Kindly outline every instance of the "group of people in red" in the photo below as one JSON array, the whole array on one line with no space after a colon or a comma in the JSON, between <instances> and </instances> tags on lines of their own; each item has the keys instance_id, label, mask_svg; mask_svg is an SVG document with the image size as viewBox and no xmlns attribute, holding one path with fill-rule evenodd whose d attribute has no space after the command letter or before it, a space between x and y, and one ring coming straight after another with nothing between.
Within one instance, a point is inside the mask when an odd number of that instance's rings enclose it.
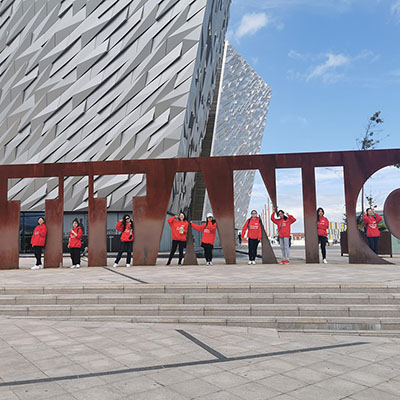
<instances>
[{"instance_id":1,"label":"group of people in red","mask_svg":"<svg viewBox=\"0 0 400 400\"><path fill-rule=\"evenodd\" d=\"M182 211L181 213L168 219L168 222L171 227L172 235L172 245L167 264L169 266L177 248L179 246L179 254L178 265L181 265L184 255L183 253L187 238L187 233L189 225L185 214ZM217 225L212 213L208 213L206 222L200 225L190 222L192 228L203 233L201 241L201 246L204 250L204 254L207 265L212 266L213 250L216 234Z\"/></svg>"},{"instance_id":2,"label":"group of people in red","mask_svg":"<svg viewBox=\"0 0 400 400\"><path fill-rule=\"evenodd\" d=\"M290 234L290 225L293 224L296 220L293 216L286 213L282 210L278 210L273 206L273 212L271 215L271 221L277 225L279 241L282 254L282 259L279 264L288 264L290 256L290 248L289 244ZM262 236L262 222L256 210L251 210L251 217L246 222L242 230L241 237L244 238L247 232L248 242L248 252L249 258L248 265L256 264L255 260L257 255L257 248ZM277 217L274 216L275 213Z\"/></svg>"},{"instance_id":3,"label":"group of people in red","mask_svg":"<svg viewBox=\"0 0 400 400\"><path fill-rule=\"evenodd\" d=\"M34 230L31 240L31 244L35 255L36 261L35 265L30 268L35 270L39 269L43 269L43 265L41 261L41 255L44 247L46 243L47 229L45 223L45 219L42 217L38 217L38 224ZM80 268L80 255L82 244L82 239L83 233L78 220L74 219L72 223L72 228L69 233L68 247L70 251L71 256L72 264L70 268Z\"/></svg>"},{"instance_id":4,"label":"group of people in red","mask_svg":"<svg viewBox=\"0 0 400 400\"><path fill-rule=\"evenodd\" d=\"M273 206L273 212L271 216L271 221L277 225L279 242L282 254L282 259L279 264L288 264L290 255L290 227L296 220L293 216L286 213L282 210L278 210ZM257 248L261 238L262 222L256 210L252 210L251 216L246 222L242 230L241 237L244 238L247 231L248 243L249 265L254 264L257 253ZM369 207L363 217L365 232L371 249L376 253L378 252L378 243L380 232L377 225L382 221L382 217ZM328 219L324 216L325 211L321 207L317 209L317 225L318 239L321 249L323 263L327 263L326 254L326 245L328 241L328 235L329 223Z\"/></svg>"},{"instance_id":5,"label":"group of people in red","mask_svg":"<svg viewBox=\"0 0 400 400\"><path fill-rule=\"evenodd\" d=\"M179 251L178 265L182 265L189 224L185 214L182 212L168 219L172 234L172 245L167 264L169 266L178 247ZM288 264L290 256L290 243L291 225L296 221L295 217L274 207L271 217L272 222L277 225L279 242L282 254L281 264ZM248 245L249 266L256 263L257 250L262 234L262 222L256 210L252 210L250 218L245 222L241 234L242 239L247 235ZM126 267L130 267L134 239L133 228L133 221L129 215L125 215L116 225L116 230L120 231L120 247L113 266L117 268L123 253L126 252ZM200 225L190 222L192 228L203 233L201 241L207 265L212 266L213 252L217 228L216 221L212 213L208 213L206 222ZM383 220L372 208L368 208L363 218L365 232L371 249L377 254L380 232L377 225ZM44 217L39 217L31 239L31 243L36 260L35 265L30 269L42 269L41 255L46 242L47 230ZM70 251L72 263L71 268L80 268L80 255L83 234L78 220L74 218L69 235L68 247ZM327 233L329 222L325 215L323 208L317 208L317 220L318 240L320 244L323 262L327 263L326 255Z\"/></svg>"}]
</instances>

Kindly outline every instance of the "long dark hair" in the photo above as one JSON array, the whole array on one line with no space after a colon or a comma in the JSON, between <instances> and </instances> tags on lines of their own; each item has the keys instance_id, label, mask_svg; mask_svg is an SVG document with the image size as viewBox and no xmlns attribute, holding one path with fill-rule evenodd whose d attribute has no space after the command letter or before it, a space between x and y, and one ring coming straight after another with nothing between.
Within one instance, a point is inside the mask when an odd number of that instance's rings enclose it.
<instances>
[{"instance_id":1,"label":"long dark hair","mask_svg":"<svg viewBox=\"0 0 400 400\"><path fill-rule=\"evenodd\" d=\"M38 217L37 221L39 225L39 219L42 219L43 220L43 224L47 223L46 222L44 217Z\"/></svg>"},{"instance_id":2,"label":"long dark hair","mask_svg":"<svg viewBox=\"0 0 400 400\"><path fill-rule=\"evenodd\" d=\"M375 211L370 207L366 209L365 213L368 217L369 216L368 211L368 210L372 209L370 210ZM376 219L376 215L375 217L374 213L371 217Z\"/></svg>"},{"instance_id":3,"label":"long dark hair","mask_svg":"<svg viewBox=\"0 0 400 400\"><path fill-rule=\"evenodd\" d=\"M283 210L279 210L278 212L277 210L277 214L279 217L279 213L282 212L283 214L283 218L286 222L287 218L284 214L284 211Z\"/></svg>"},{"instance_id":4,"label":"long dark hair","mask_svg":"<svg viewBox=\"0 0 400 400\"><path fill-rule=\"evenodd\" d=\"M126 226L126 219L127 217L130 218L131 224L130 222L132 230L133 228L133 222L131 217L129 216L131 215L124 215L123 220L123 229L125 232Z\"/></svg>"},{"instance_id":5,"label":"long dark hair","mask_svg":"<svg viewBox=\"0 0 400 400\"><path fill-rule=\"evenodd\" d=\"M178 220L180 220L179 217L180 214L183 214L184 216L184 217L183 221L187 221L187 219L186 214L182 211L180 211L178 215Z\"/></svg>"},{"instance_id":6,"label":"long dark hair","mask_svg":"<svg viewBox=\"0 0 400 400\"><path fill-rule=\"evenodd\" d=\"M210 222L207 217L206 222L205 228L206 226L207 228L208 223L211 222L212 224L216 224L216 220L213 218Z\"/></svg>"},{"instance_id":7,"label":"long dark hair","mask_svg":"<svg viewBox=\"0 0 400 400\"><path fill-rule=\"evenodd\" d=\"M323 216L325 214L324 211L325 210L321 207L320 206L317 210L317 221L320 221L319 211L321 210L323 212Z\"/></svg>"},{"instance_id":8,"label":"long dark hair","mask_svg":"<svg viewBox=\"0 0 400 400\"><path fill-rule=\"evenodd\" d=\"M77 223L77 227L80 227L80 224L77 218L76 218L72 221L72 225L75 221Z\"/></svg>"}]
</instances>

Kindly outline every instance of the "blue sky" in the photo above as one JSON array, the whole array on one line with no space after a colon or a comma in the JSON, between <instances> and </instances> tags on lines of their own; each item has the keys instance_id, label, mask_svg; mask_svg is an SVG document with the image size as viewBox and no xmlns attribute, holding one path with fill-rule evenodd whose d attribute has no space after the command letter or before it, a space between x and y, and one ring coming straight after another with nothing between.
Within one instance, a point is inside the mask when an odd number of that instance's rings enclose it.
<instances>
[{"instance_id":1,"label":"blue sky","mask_svg":"<svg viewBox=\"0 0 400 400\"><path fill-rule=\"evenodd\" d=\"M363 134L369 117L376 111L381 111L384 122L380 135L383 139L378 148L400 148L400 32L400 0L232 0L228 39L271 88L272 94L261 153L353 150L357 148L355 139ZM317 192L318 200L332 220L340 220L344 205L342 175L340 170L317 170ZM300 217L294 229L302 232L300 171L296 170L278 172L278 204ZM376 198L379 207L383 207L384 198L383 193L389 192L400 185L393 186L394 181L400 182L400 170L389 169L381 172L367 183L366 191ZM261 180L257 177L250 206L260 208L265 198Z\"/></svg>"}]
</instances>

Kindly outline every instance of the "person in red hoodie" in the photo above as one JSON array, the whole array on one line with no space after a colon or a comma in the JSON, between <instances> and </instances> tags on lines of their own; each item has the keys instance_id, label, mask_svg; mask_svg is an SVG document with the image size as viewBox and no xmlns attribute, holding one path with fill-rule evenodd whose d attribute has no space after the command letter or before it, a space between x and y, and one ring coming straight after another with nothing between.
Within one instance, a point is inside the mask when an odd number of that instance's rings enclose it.
<instances>
[{"instance_id":1,"label":"person in red hoodie","mask_svg":"<svg viewBox=\"0 0 400 400\"><path fill-rule=\"evenodd\" d=\"M207 213L207 222L201 225L197 225L192 222L191 221L191 225L194 229L203 233L201 241L201 247L203 247L206 261L207 265L212 266L212 260L213 256L212 252L216 234L217 225L212 213Z\"/></svg>"},{"instance_id":2,"label":"person in red hoodie","mask_svg":"<svg viewBox=\"0 0 400 400\"><path fill-rule=\"evenodd\" d=\"M317 224L318 240L320 244L321 248L322 258L323 256L323 263L327 263L326 256L327 231L329 227L329 223L328 219L324 216L324 211L321 207L317 209Z\"/></svg>"},{"instance_id":3,"label":"person in red hoodie","mask_svg":"<svg viewBox=\"0 0 400 400\"><path fill-rule=\"evenodd\" d=\"M378 224L382 221L382 217L378 214L374 212L373 208L367 208L365 215L363 217L364 226L366 230L366 234L369 244L370 248L378 255L378 243L380 235L380 232L378 228Z\"/></svg>"},{"instance_id":4,"label":"person in red hoodie","mask_svg":"<svg viewBox=\"0 0 400 400\"><path fill-rule=\"evenodd\" d=\"M70 268L80 268L80 257L81 245L82 245L81 241L83 234L82 230L77 219L74 219L72 223L72 229L70 230L69 237L68 247L70 250L72 265Z\"/></svg>"},{"instance_id":5,"label":"person in red hoodie","mask_svg":"<svg viewBox=\"0 0 400 400\"><path fill-rule=\"evenodd\" d=\"M289 248L290 229L290 225L294 223L296 220L294 217L288 214L281 210L276 211L276 207L273 207L273 212L271 215L271 219L278 227L278 233L279 241L282 253L282 259L279 264L288 264L290 255ZM274 216L275 212L280 218L275 218Z\"/></svg>"},{"instance_id":6,"label":"person in red hoodie","mask_svg":"<svg viewBox=\"0 0 400 400\"><path fill-rule=\"evenodd\" d=\"M36 258L36 263L31 269L35 270L44 268L41 262L41 254L46 241L47 229L45 223L45 219L42 217L38 217L38 224L34 230L31 240L31 244Z\"/></svg>"},{"instance_id":7,"label":"person in red hoodie","mask_svg":"<svg viewBox=\"0 0 400 400\"><path fill-rule=\"evenodd\" d=\"M249 260L248 265L256 264L255 260L256 258L258 245L261 239L261 221L256 210L251 210L251 216L246 222L242 229L241 238L243 239L247 231L248 231L247 235L248 239L248 250Z\"/></svg>"},{"instance_id":8,"label":"person in red hoodie","mask_svg":"<svg viewBox=\"0 0 400 400\"><path fill-rule=\"evenodd\" d=\"M178 265L181 265L184 255L183 253L187 238L186 236L187 234L189 224L185 215L182 211L180 214L172 217L168 219L168 222L171 227L172 235L172 245L168 260L167 265L170 265L172 259L175 253L178 246L179 246L179 258Z\"/></svg>"},{"instance_id":9,"label":"person in red hoodie","mask_svg":"<svg viewBox=\"0 0 400 400\"><path fill-rule=\"evenodd\" d=\"M126 267L130 267L133 245L134 236L133 233L133 222L129 215L125 215L122 220L119 220L116 226L116 230L121 231L120 240L120 248L117 257L113 266L116 269L124 251L127 253L126 260Z\"/></svg>"}]
</instances>

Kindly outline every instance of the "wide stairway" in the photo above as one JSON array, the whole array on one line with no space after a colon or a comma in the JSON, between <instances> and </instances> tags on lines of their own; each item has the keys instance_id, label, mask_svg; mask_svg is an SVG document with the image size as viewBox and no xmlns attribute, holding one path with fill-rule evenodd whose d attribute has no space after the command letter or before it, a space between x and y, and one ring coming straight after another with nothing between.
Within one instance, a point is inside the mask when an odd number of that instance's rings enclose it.
<instances>
[{"instance_id":1,"label":"wide stairway","mask_svg":"<svg viewBox=\"0 0 400 400\"><path fill-rule=\"evenodd\" d=\"M127 285L61 286L0 287L0 315L15 318L37 318L116 321L125 321L135 323L181 323L272 328L282 331L298 331L337 332L392 335L400 335L400 287L369 284L341 284L285 285L257 284L231 285L177 284L160 285L138 284Z\"/></svg>"}]
</instances>

